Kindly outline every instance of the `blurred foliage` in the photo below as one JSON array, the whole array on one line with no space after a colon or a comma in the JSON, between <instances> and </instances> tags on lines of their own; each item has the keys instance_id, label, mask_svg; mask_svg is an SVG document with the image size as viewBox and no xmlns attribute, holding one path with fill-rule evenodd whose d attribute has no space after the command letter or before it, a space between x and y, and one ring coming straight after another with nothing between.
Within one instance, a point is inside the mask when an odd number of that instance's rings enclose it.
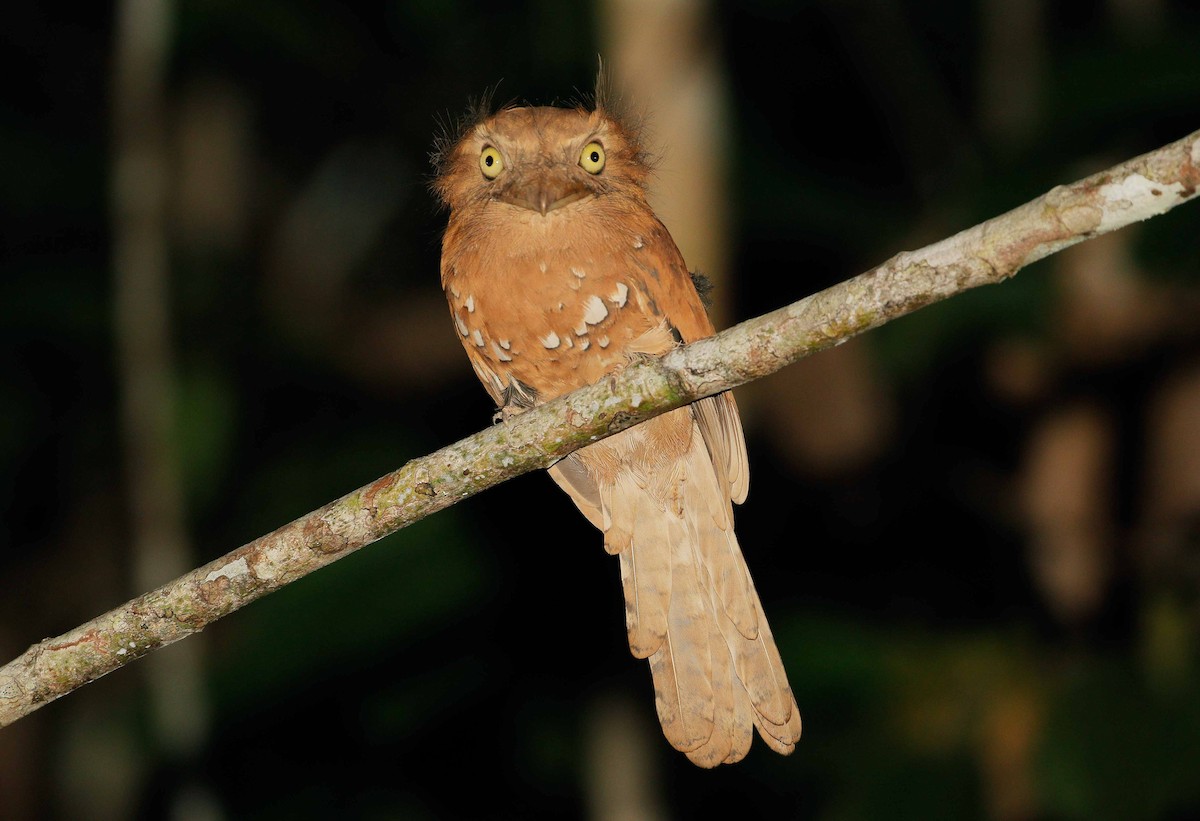
<instances>
[{"instance_id":1,"label":"blurred foliage","mask_svg":"<svg viewBox=\"0 0 1200 821\"><path fill-rule=\"evenodd\" d=\"M839 475L816 475L786 458L763 428L749 430L755 484L738 526L805 718L805 739L787 760L758 749L740 766L701 773L663 744L653 754L673 817L892 818L1181 819L1200 815L1200 660L1196 659L1197 579L1148 571L1136 534L1144 475L1145 407L1158 376L1197 360L1196 328L1154 342L1117 365L1056 365L1061 381L1035 402L999 399L986 380L991 345L1014 338L1059 351L1061 289L1044 262L1005 285L972 292L887 326L869 337L874 377L896 398L895 429L885 453ZM449 330L426 341L420 306L437 309L440 216L426 192L426 155L437 127L498 82L497 99L566 100L590 89L598 51L594 9L582 3L180 2L167 93L180 146L187 107L213 88L238 100L242 219L234 232L194 233L183 192L172 205L176 431L198 564L488 423L491 412ZM629 693L654 722L648 674L626 651L617 569L595 533L544 476L530 476L451 509L269 597L207 630L207 688L214 704L208 746L198 762L146 748L134 803L140 818L161 817L170 786L199 773L233 819L563 817L584 812L583 716L598 697ZM1005 141L981 124L981 4L754 0L713 4L712 42L728 64L735 269L726 294L739 318L767 311L1017 205L1047 189L1194 131L1200 106L1200 10L1184 0L1163 0L1144 29L1120 23L1116 3L1044 2L1038 117L1025 136ZM112 346L108 207L112 10L102 4L63 16L27 3L8 10L0 35L0 268L0 646L13 657L30 641L66 629L129 596ZM1057 619L1037 584L1013 487L1029 429L1063 397L1086 396L1118 411L1121 478L1116 483L1117 575L1098 610L1076 624ZM139 674L131 668L26 719L36 771L20 783L48 818L69 817L57 794L72 778L60 746L88 704L119 721L143 711ZM1194 204L1129 232L1140 278L1196 294L1200 266L1200 214ZM335 238L360 222L380 225L324 284L297 273L323 249L288 244L323 227ZM389 359L380 339L400 349L431 344L449 364L414 376L380 377ZM404 317L392 335L358 338L378 317ZM1182 553L1196 555L1194 526ZM387 182L363 195L373 173Z\"/></svg>"}]
</instances>

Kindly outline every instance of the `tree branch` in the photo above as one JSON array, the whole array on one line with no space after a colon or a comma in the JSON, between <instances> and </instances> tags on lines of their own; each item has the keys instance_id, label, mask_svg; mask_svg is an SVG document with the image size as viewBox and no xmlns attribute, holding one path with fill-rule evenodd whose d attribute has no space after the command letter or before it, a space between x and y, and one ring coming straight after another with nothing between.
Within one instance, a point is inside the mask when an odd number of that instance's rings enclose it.
<instances>
[{"instance_id":1,"label":"tree branch","mask_svg":"<svg viewBox=\"0 0 1200 821\"><path fill-rule=\"evenodd\" d=\"M58 637L43 640L0 669L0 726L5 726L45 704L160 647L184 638L245 604L424 517L517 475L549 465L576 449L656 415L777 371L794 361L964 290L1006 279L1030 263L1082 241L1162 213L1195 197L1200 187L1200 134L1200 130L1181 140L1070 185L1060 186L1016 209L921 250L902 253L873 270L766 315L742 323L714 337L678 349L660 359L637 363L619 373L419 459L210 563Z\"/></svg>"}]
</instances>

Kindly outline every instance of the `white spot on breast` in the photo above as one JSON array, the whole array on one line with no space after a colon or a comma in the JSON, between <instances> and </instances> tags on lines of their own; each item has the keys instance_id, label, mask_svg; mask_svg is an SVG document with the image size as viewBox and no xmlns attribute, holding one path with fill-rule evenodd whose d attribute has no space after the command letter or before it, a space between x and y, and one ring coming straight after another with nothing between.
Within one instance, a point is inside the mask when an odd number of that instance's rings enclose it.
<instances>
[{"instance_id":1,"label":"white spot on breast","mask_svg":"<svg viewBox=\"0 0 1200 821\"><path fill-rule=\"evenodd\" d=\"M548 267L546 261L541 261L538 266L541 273L546 273Z\"/></svg>"},{"instance_id":2,"label":"white spot on breast","mask_svg":"<svg viewBox=\"0 0 1200 821\"><path fill-rule=\"evenodd\" d=\"M477 346L482 347L484 346L484 342L481 333L478 329L475 329L471 335L474 342Z\"/></svg>"},{"instance_id":3,"label":"white spot on breast","mask_svg":"<svg viewBox=\"0 0 1200 821\"><path fill-rule=\"evenodd\" d=\"M541 343L548 349L554 349L558 347L560 343L558 335L552 331L548 334L540 339Z\"/></svg>"},{"instance_id":4,"label":"white spot on breast","mask_svg":"<svg viewBox=\"0 0 1200 821\"><path fill-rule=\"evenodd\" d=\"M469 335L469 331L462 319L456 312L453 316L454 322L459 333L465 337Z\"/></svg>"},{"instance_id":5,"label":"white spot on breast","mask_svg":"<svg viewBox=\"0 0 1200 821\"><path fill-rule=\"evenodd\" d=\"M588 333L588 329L586 321L581 320L579 324L573 329L575 334L580 336L584 336Z\"/></svg>"},{"instance_id":6,"label":"white spot on breast","mask_svg":"<svg viewBox=\"0 0 1200 821\"><path fill-rule=\"evenodd\" d=\"M511 348L511 344L509 340L505 339L501 339L499 342L500 347L505 350L509 350Z\"/></svg>"},{"instance_id":7,"label":"white spot on breast","mask_svg":"<svg viewBox=\"0 0 1200 821\"><path fill-rule=\"evenodd\" d=\"M492 344L492 348L500 361L507 362L512 361L512 356L507 353L505 349L493 341Z\"/></svg>"},{"instance_id":8,"label":"white spot on breast","mask_svg":"<svg viewBox=\"0 0 1200 821\"><path fill-rule=\"evenodd\" d=\"M601 299L597 296L593 295L584 301L584 313L583 318L585 323L593 325L597 324L605 319L608 315L608 310Z\"/></svg>"},{"instance_id":9,"label":"white spot on breast","mask_svg":"<svg viewBox=\"0 0 1200 821\"><path fill-rule=\"evenodd\" d=\"M567 348L571 348L575 346L572 338L570 336L566 336L564 339L565 344Z\"/></svg>"},{"instance_id":10,"label":"white spot on breast","mask_svg":"<svg viewBox=\"0 0 1200 821\"><path fill-rule=\"evenodd\" d=\"M643 239L641 235L635 235L634 239L633 244L634 249L640 249L644 247L644 243Z\"/></svg>"},{"instance_id":11,"label":"white spot on breast","mask_svg":"<svg viewBox=\"0 0 1200 821\"><path fill-rule=\"evenodd\" d=\"M449 290L455 298L460 298L460 293L456 287L452 283L449 287Z\"/></svg>"},{"instance_id":12,"label":"white spot on breast","mask_svg":"<svg viewBox=\"0 0 1200 821\"><path fill-rule=\"evenodd\" d=\"M607 348L610 343L610 338L606 335L607 336L600 337L597 341L600 348Z\"/></svg>"},{"instance_id":13,"label":"white spot on breast","mask_svg":"<svg viewBox=\"0 0 1200 821\"><path fill-rule=\"evenodd\" d=\"M609 300L615 304L619 308L625 306L627 300L629 289L627 285L622 282L618 282L613 293L609 296Z\"/></svg>"},{"instance_id":14,"label":"white spot on breast","mask_svg":"<svg viewBox=\"0 0 1200 821\"><path fill-rule=\"evenodd\" d=\"M580 346L581 351L586 351L590 346L590 340L585 338L581 340Z\"/></svg>"},{"instance_id":15,"label":"white spot on breast","mask_svg":"<svg viewBox=\"0 0 1200 821\"><path fill-rule=\"evenodd\" d=\"M570 267L570 272L576 277L580 279L584 279L586 277L586 273L580 268L575 266Z\"/></svg>"},{"instance_id":16,"label":"white spot on breast","mask_svg":"<svg viewBox=\"0 0 1200 821\"><path fill-rule=\"evenodd\" d=\"M473 295L469 295L466 300L464 304L468 311L469 312L473 313L475 309L475 304Z\"/></svg>"},{"instance_id":17,"label":"white spot on breast","mask_svg":"<svg viewBox=\"0 0 1200 821\"><path fill-rule=\"evenodd\" d=\"M565 305L562 301L557 304L557 310L559 310L560 311L564 309Z\"/></svg>"}]
</instances>

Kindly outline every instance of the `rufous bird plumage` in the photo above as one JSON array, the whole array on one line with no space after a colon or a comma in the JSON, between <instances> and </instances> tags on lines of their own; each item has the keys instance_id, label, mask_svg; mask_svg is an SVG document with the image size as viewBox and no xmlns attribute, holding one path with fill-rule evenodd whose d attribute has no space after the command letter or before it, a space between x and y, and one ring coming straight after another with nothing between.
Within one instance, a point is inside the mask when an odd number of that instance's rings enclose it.
<instances>
[{"instance_id":1,"label":"rufous bird plumage","mask_svg":"<svg viewBox=\"0 0 1200 821\"><path fill-rule=\"evenodd\" d=\"M715 333L680 252L645 196L650 169L637 129L599 103L593 108L511 107L469 120L436 151L434 191L451 210L442 248L441 277L457 332L475 372L502 412L514 413L603 378L641 356L656 355ZM748 490L747 454L737 408L728 392L660 416L573 453L548 470L592 524L603 532L605 549L619 558L631 652L650 661L659 718L668 741L705 768L741 760L750 748L754 726L771 749L790 754L801 734L800 716L777 649L734 532L731 502L743 502Z\"/></svg>"}]
</instances>

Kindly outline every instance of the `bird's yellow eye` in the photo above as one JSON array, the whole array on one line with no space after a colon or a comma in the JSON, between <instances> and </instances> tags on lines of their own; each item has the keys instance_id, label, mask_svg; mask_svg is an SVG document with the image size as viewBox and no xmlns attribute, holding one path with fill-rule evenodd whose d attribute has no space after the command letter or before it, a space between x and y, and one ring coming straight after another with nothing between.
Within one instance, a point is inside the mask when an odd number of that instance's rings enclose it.
<instances>
[{"instance_id":1,"label":"bird's yellow eye","mask_svg":"<svg viewBox=\"0 0 1200 821\"><path fill-rule=\"evenodd\" d=\"M598 174L602 171L605 165L606 157L603 146L598 142L593 141L587 144L582 151L579 162L580 165L584 170L593 175Z\"/></svg>"},{"instance_id":2,"label":"bird's yellow eye","mask_svg":"<svg viewBox=\"0 0 1200 821\"><path fill-rule=\"evenodd\" d=\"M501 155L499 151L493 147L489 146L483 149L480 156L480 168L484 176L489 179L494 179L504 170L504 163Z\"/></svg>"}]
</instances>

